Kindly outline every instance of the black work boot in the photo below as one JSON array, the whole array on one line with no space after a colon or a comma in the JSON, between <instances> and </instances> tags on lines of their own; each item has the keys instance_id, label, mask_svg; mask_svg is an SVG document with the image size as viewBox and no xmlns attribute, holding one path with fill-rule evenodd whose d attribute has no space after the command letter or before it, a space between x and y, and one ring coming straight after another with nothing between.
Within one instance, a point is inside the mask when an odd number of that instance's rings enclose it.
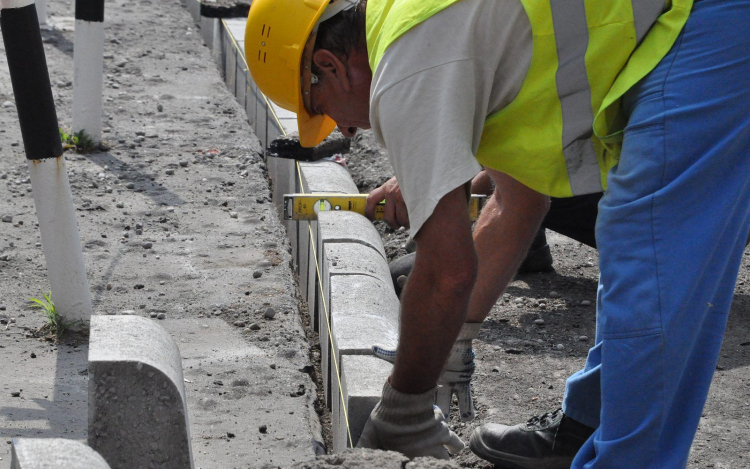
<instances>
[{"instance_id":1,"label":"black work boot","mask_svg":"<svg viewBox=\"0 0 750 469\"><path fill-rule=\"evenodd\" d=\"M547 244L545 228L541 227L536 234L534 239L524 260L517 271L521 273L550 272L554 270L553 265L553 260L549 245Z\"/></svg>"},{"instance_id":2,"label":"black work boot","mask_svg":"<svg viewBox=\"0 0 750 469\"><path fill-rule=\"evenodd\" d=\"M470 438L470 448L478 456L502 468L515 469L569 469L572 462L579 449L595 430L566 416L560 408L553 412L533 417L525 423L513 426L508 426L497 424L487 424L475 429Z\"/></svg>"}]
</instances>

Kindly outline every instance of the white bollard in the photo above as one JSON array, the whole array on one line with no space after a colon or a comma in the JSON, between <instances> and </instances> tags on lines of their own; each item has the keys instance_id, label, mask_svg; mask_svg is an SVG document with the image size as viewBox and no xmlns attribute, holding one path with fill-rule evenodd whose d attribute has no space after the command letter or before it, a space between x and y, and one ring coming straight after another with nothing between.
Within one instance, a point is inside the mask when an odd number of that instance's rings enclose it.
<instances>
[{"instance_id":1,"label":"white bollard","mask_svg":"<svg viewBox=\"0 0 750 469\"><path fill-rule=\"evenodd\" d=\"M91 299L74 207L71 194L64 156L39 160L28 160L28 165L43 247L55 308L67 322L88 321L92 314Z\"/></svg>"},{"instance_id":2,"label":"white bollard","mask_svg":"<svg viewBox=\"0 0 750 469\"><path fill-rule=\"evenodd\" d=\"M2 33L26 156L28 163L46 263L56 309L66 321L71 322L90 319L92 310L91 301L73 204L62 150L56 113L36 9L33 0L0 0L0 32Z\"/></svg>"},{"instance_id":3,"label":"white bollard","mask_svg":"<svg viewBox=\"0 0 750 469\"><path fill-rule=\"evenodd\" d=\"M97 144L101 141L102 99L103 77L104 20L104 0L77 0L75 15L74 62L72 129L73 134L83 131Z\"/></svg>"}]
</instances>

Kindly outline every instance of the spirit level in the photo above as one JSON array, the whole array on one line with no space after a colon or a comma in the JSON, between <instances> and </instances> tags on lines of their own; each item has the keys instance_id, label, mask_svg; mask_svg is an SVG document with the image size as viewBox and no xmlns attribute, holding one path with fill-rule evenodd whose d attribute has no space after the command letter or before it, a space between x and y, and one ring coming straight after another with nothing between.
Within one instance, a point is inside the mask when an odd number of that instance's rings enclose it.
<instances>
[{"instance_id":1,"label":"spirit level","mask_svg":"<svg viewBox=\"0 0 750 469\"><path fill-rule=\"evenodd\" d=\"M316 220L318 212L325 211L352 211L364 215L366 202L368 194L313 193L315 194L284 194L284 220ZM476 220L481 209L486 199L486 195L472 195L469 204L469 213L471 220ZM385 202L383 201L376 206L375 220L382 220L384 216Z\"/></svg>"}]
</instances>

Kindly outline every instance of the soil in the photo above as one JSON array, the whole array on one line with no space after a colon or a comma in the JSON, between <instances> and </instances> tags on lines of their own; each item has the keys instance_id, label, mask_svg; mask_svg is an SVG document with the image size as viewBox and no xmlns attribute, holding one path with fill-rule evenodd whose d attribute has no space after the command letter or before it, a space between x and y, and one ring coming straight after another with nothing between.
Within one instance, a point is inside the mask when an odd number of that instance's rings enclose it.
<instances>
[{"instance_id":1,"label":"soil","mask_svg":"<svg viewBox=\"0 0 750 469\"><path fill-rule=\"evenodd\" d=\"M464 425L453 412L450 425L466 443L474 428L485 423L515 424L559 407L562 401L566 378L584 365L589 347L593 345L596 323L595 301L598 277L598 256L596 250L548 230L547 235L554 261L554 272L518 275L494 307L484 324L479 339L474 342L477 366L473 386L477 417L473 422ZM750 256L744 255L720 359L689 459L688 468L708 468L737 469L750 467L750 447L747 442L750 431L750 343ZM346 155L346 164L361 192L368 192L393 176L387 154L377 143L370 132L361 132L353 141L351 153ZM378 227L391 260L403 254L408 233L403 230L393 230L378 221ZM463 467L484 468L494 467L465 449L453 459Z\"/></svg>"},{"instance_id":2,"label":"soil","mask_svg":"<svg viewBox=\"0 0 750 469\"><path fill-rule=\"evenodd\" d=\"M103 148L83 155L68 149L65 158L95 314L133 314L155 319L173 335L181 351L196 468L258 468L285 467L314 458L320 437L314 407L316 385L310 375L309 346L303 330L286 235L274 209L261 148L241 108L228 90L184 3L173 0L107 0L105 14ZM29 299L50 291L44 254L5 53L5 44L0 40L0 219L0 407L0 469L10 466L11 437L62 437L86 441L87 417L87 343L64 340L55 345L33 333L46 323L41 311L29 307ZM60 128L70 129L73 93L74 4L71 0L49 2L50 28L43 28L42 35Z\"/></svg>"}]
</instances>

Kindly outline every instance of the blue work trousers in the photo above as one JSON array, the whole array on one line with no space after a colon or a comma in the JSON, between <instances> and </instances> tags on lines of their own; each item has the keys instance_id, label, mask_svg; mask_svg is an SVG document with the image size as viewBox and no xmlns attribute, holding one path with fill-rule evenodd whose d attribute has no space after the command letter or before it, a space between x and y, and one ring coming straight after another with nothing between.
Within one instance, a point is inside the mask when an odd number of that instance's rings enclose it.
<instances>
[{"instance_id":1,"label":"blue work trousers","mask_svg":"<svg viewBox=\"0 0 750 469\"><path fill-rule=\"evenodd\" d=\"M750 221L750 0L697 0L687 24L666 58L624 97L624 107L629 114L621 158L608 177L608 188L600 202L596 233L600 257L600 280L598 289L596 345L590 350L585 367L568 379L563 409L568 416L596 429L575 458L572 469L684 469L717 362Z\"/></svg>"}]
</instances>

